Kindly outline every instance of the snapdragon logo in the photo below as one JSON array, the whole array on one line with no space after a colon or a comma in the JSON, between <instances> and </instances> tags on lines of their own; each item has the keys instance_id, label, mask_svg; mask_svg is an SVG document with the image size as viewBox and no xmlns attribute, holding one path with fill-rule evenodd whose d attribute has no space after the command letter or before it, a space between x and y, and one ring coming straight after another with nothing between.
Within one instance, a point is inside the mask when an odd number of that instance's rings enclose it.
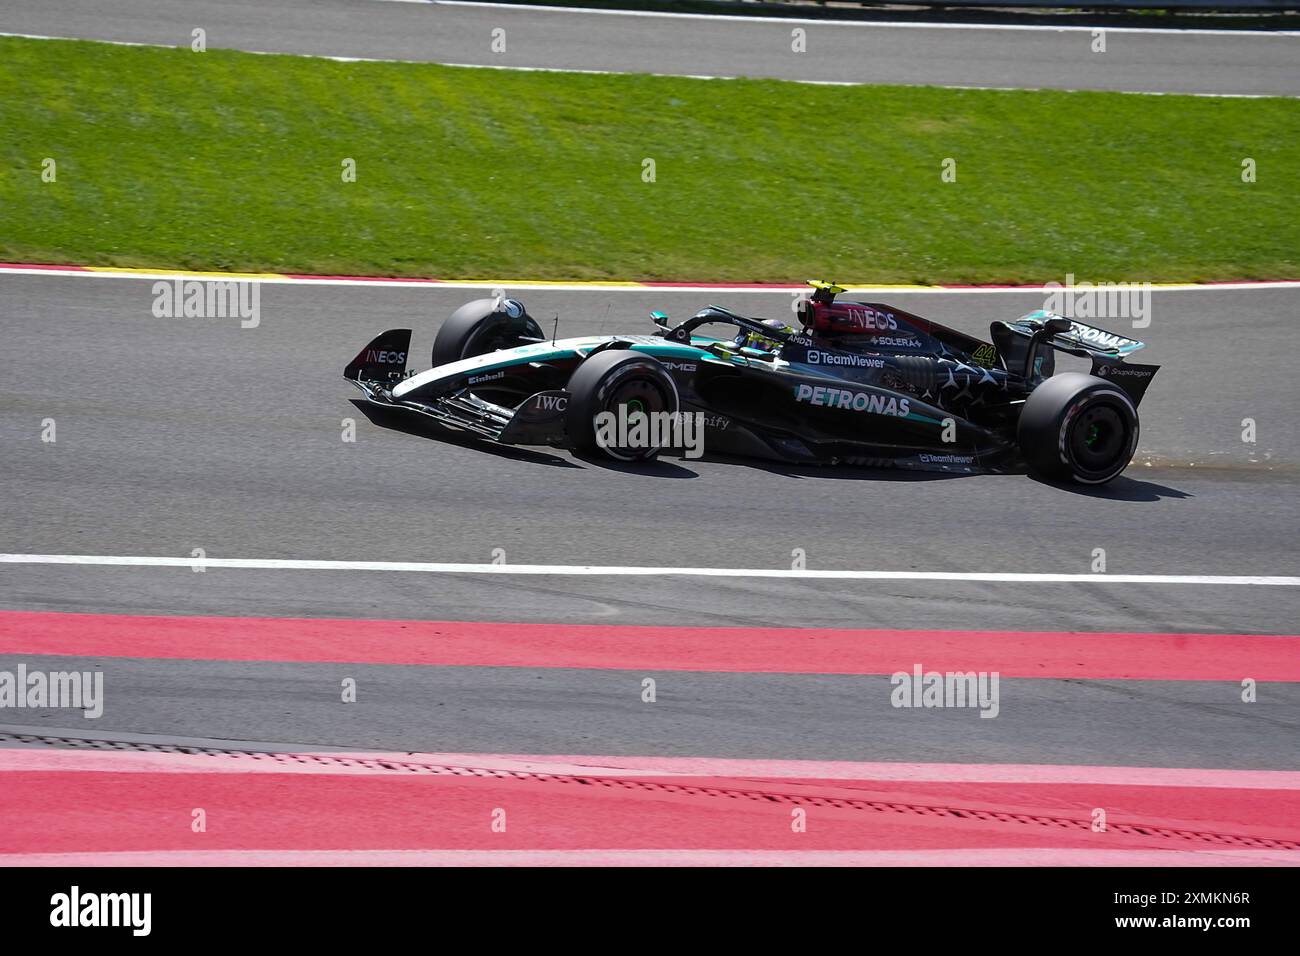
<instances>
[{"instance_id":1,"label":"snapdragon logo","mask_svg":"<svg viewBox=\"0 0 1300 956\"><path fill-rule=\"evenodd\" d=\"M68 893L56 893L51 898L50 925L56 927L131 927L134 936L148 936L151 931L151 893L82 893L77 885L73 885Z\"/></svg>"},{"instance_id":2,"label":"snapdragon logo","mask_svg":"<svg viewBox=\"0 0 1300 956\"><path fill-rule=\"evenodd\" d=\"M1149 326L1151 318L1151 287L1149 282L1092 283L1087 281L1076 283L1074 273L1066 274L1065 285L1051 280L1043 285L1047 295L1043 309L1069 319L1106 318L1130 318L1135 329Z\"/></svg>"},{"instance_id":3,"label":"snapdragon logo","mask_svg":"<svg viewBox=\"0 0 1300 956\"><path fill-rule=\"evenodd\" d=\"M0 670L0 708L66 708L82 710L84 718L97 719L103 714L103 672L29 671L25 664L19 664L16 672Z\"/></svg>"},{"instance_id":4,"label":"snapdragon logo","mask_svg":"<svg viewBox=\"0 0 1300 956\"><path fill-rule=\"evenodd\" d=\"M703 455L704 431L704 414L699 412L646 412L629 404L619 405L617 413L603 410L594 417L595 435L598 446L611 451L623 449L683 449L685 459L697 459Z\"/></svg>"},{"instance_id":5,"label":"snapdragon logo","mask_svg":"<svg viewBox=\"0 0 1300 956\"><path fill-rule=\"evenodd\" d=\"M260 283L243 281L205 280L187 280L178 279L171 281L157 281L152 288L153 300L152 314L158 318L240 318L241 328L256 328L260 323Z\"/></svg>"},{"instance_id":6,"label":"snapdragon logo","mask_svg":"<svg viewBox=\"0 0 1300 956\"><path fill-rule=\"evenodd\" d=\"M1000 674L996 672L923 672L921 664L916 663L911 674L899 671L891 675L891 705L896 708L980 708L980 718L995 718L999 712L999 688Z\"/></svg>"}]
</instances>

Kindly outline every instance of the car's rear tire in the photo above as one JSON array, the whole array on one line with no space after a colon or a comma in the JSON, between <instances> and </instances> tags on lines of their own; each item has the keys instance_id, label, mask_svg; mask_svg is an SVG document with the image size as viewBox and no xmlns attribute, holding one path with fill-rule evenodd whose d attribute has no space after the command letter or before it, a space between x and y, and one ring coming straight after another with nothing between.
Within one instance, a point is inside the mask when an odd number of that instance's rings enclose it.
<instances>
[{"instance_id":1,"label":"car's rear tire","mask_svg":"<svg viewBox=\"0 0 1300 956\"><path fill-rule=\"evenodd\" d=\"M1017 434L1020 449L1031 469L1045 477L1093 485L1104 484L1121 474L1133 458L1139 435L1139 422L1135 406L1127 394L1115 385L1091 375L1069 372L1048 378L1029 395L1019 420Z\"/></svg>"},{"instance_id":2,"label":"car's rear tire","mask_svg":"<svg viewBox=\"0 0 1300 956\"><path fill-rule=\"evenodd\" d=\"M619 349L599 351L579 365L570 378L567 388L570 396L566 412L566 428L571 441L577 450L591 454L600 454L625 462L647 460L656 457L663 447L647 444L643 447L633 447L611 440L611 428L600 429L597 417L603 413L612 413L615 422L637 412L648 414L662 412L677 413L679 403L677 389L670 374L652 357L633 351ZM613 436L618 437L622 434L614 429Z\"/></svg>"},{"instance_id":3,"label":"car's rear tire","mask_svg":"<svg viewBox=\"0 0 1300 956\"><path fill-rule=\"evenodd\" d=\"M530 317L521 304L514 300L489 298L469 302L455 310L438 331L432 351L432 365L437 366L497 350L544 340L545 336L537 322Z\"/></svg>"}]
</instances>

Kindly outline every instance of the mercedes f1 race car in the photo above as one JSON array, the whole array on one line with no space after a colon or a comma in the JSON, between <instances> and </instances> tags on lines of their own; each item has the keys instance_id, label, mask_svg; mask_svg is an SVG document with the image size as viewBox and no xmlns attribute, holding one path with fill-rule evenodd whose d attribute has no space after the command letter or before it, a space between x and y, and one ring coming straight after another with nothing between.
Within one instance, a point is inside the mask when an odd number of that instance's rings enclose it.
<instances>
[{"instance_id":1,"label":"mercedes f1 race car","mask_svg":"<svg viewBox=\"0 0 1300 956\"><path fill-rule=\"evenodd\" d=\"M1118 476L1133 458L1139 434L1137 407L1158 367L1126 362L1144 343L1040 310L1011 322L993 321L988 343L886 304L838 301L839 286L815 280L812 296L798 301L798 328L710 306L678 324L656 311L654 333L551 339L518 300L502 297L472 301L456 310L437 332L430 370L407 372L411 329L385 330L357 354L343 373L372 404L426 415L442 424L504 444L557 446L626 461L650 459L683 435L682 429L646 427L661 421L696 426L708 452L800 463L843 463L953 472L1030 470L1050 478L1100 485ZM1090 372L1054 372L1058 351L1091 360Z\"/></svg>"}]
</instances>

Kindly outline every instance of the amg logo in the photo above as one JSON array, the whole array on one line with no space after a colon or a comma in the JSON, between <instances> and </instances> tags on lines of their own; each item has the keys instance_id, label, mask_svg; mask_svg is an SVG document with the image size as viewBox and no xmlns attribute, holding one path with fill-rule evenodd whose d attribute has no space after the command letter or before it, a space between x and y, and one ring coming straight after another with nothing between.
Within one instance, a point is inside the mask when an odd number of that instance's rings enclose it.
<instances>
[{"instance_id":1,"label":"amg logo","mask_svg":"<svg viewBox=\"0 0 1300 956\"><path fill-rule=\"evenodd\" d=\"M468 378L468 384L472 385L484 382L497 380L505 377L505 371L500 371L493 373L477 376L472 376Z\"/></svg>"},{"instance_id":2,"label":"amg logo","mask_svg":"<svg viewBox=\"0 0 1300 956\"><path fill-rule=\"evenodd\" d=\"M814 349L809 349L807 353L807 360L809 364L833 365L869 368L885 368L885 362L881 359L846 353L831 352Z\"/></svg>"},{"instance_id":3,"label":"amg logo","mask_svg":"<svg viewBox=\"0 0 1300 956\"><path fill-rule=\"evenodd\" d=\"M406 360L406 352L387 351L368 349L365 354L364 360L365 364L405 364Z\"/></svg>"},{"instance_id":4,"label":"amg logo","mask_svg":"<svg viewBox=\"0 0 1300 956\"><path fill-rule=\"evenodd\" d=\"M800 384L796 391L796 401L805 402L818 406L869 412L875 414L899 417L905 417L910 414L910 402L907 398L898 399L891 396L804 384Z\"/></svg>"},{"instance_id":5,"label":"amg logo","mask_svg":"<svg viewBox=\"0 0 1300 956\"><path fill-rule=\"evenodd\" d=\"M695 372L697 367L695 363L677 363L665 361L661 363L666 369L684 372Z\"/></svg>"},{"instance_id":6,"label":"amg logo","mask_svg":"<svg viewBox=\"0 0 1300 956\"><path fill-rule=\"evenodd\" d=\"M540 410L551 411L563 411L567 409L568 396L558 395L538 394L534 403L534 407Z\"/></svg>"}]
</instances>

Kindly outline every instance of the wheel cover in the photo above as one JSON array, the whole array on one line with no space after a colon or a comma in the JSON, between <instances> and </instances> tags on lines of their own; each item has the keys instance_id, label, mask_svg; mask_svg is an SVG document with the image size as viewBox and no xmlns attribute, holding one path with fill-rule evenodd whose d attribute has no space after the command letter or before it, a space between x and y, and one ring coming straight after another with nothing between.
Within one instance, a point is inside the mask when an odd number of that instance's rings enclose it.
<instances>
[{"instance_id":1,"label":"wheel cover","mask_svg":"<svg viewBox=\"0 0 1300 956\"><path fill-rule=\"evenodd\" d=\"M1066 443L1070 459L1078 470L1088 476L1102 476L1127 465L1127 456L1130 450L1132 430L1119 408L1109 402L1100 402L1084 407L1070 423Z\"/></svg>"},{"instance_id":2,"label":"wheel cover","mask_svg":"<svg viewBox=\"0 0 1300 956\"><path fill-rule=\"evenodd\" d=\"M612 387L600 405L601 411L612 413L618 421L627 423L628 432L633 428L636 415L653 416L657 414L675 410L675 395L671 397L658 380L647 375L634 373L611 382ZM663 446L631 447L612 445L602 446L605 453L617 459L630 461L653 457ZM647 421L645 434L649 437L653 434Z\"/></svg>"},{"instance_id":3,"label":"wheel cover","mask_svg":"<svg viewBox=\"0 0 1300 956\"><path fill-rule=\"evenodd\" d=\"M618 414L620 406L626 408L626 415L637 413L651 414L668 410L667 397L656 382L648 378L637 377L621 382L606 402L605 408Z\"/></svg>"}]
</instances>

